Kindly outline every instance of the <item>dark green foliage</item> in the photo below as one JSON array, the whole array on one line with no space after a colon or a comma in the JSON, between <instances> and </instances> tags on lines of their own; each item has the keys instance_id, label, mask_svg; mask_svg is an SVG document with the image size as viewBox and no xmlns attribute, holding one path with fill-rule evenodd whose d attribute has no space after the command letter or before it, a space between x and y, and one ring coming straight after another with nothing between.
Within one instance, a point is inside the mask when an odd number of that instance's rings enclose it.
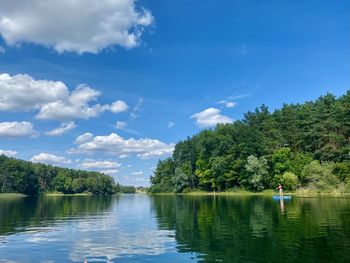
<instances>
[{"instance_id":1,"label":"dark green foliage","mask_svg":"<svg viewBox=\"0 0 350 263\"><path fill-rule=\"evenodd\" d=\"M123 186L118 183L113 187L113 192L116 193L131 194L135 194L136 192L136 188L133 186Z\"/></svg>"},{"instance_id":2,"label":"dark green foliage","mask_svg":"<svg viewBox=\"0 0 350 263\"><path fill-rule=\"evenodd\" d=\"M195 189L223 191L232 188L243 188L256 191L269 188L274 189L279 182L287 181L286 187L292 190L298 186L327 189L327 184L334 188L342 183L350 182L350 90L345 95L338 98L330 94L321 97L314 102L307 102L303 104L285 104L282 108L271 113L265 105L245 114L243 119L230 124L218 124L215 129L204 130L192 137L178 143L172 157L158 163L155 173L151 178L150 192L180 192L186 190ZM311 165L314 160L318 161L319 167L315 163ZM316 172L312 172L313 168Z\"/></svg>"},{"instance_id":3,"label":"dark green foliage","mask_svg":"<svg viewBox=\"0 0 350 263\"><path fill-rule=\"evenodd\" d=\"M330 192L333 188L339 184L339 178L332 172L334 168L334 163L319 163L321 162L315 160L309 164L304 167L302 174L303 179L307 182L309 188L317 190L321 192Z\"/></svg>"},{"instance_id":4,"label":"dark green foliage","mask_svg":"<svg viewBox=\"0 0 350 263\"><path fill-rule=\"evenodd\" d=\"M175 176L175 168L174 161L170 158L168 158L163 161L159 161L155 170L154 174L150 179L152 186L149 191L154 193L161 192L168 192L173 191L174 188L173 179Z\"/></svg>"},{"instance_id":5,"label":"dark green foliage","mask_svg":"<svg viewBox=\"0 0 350 263\"><path fill-rule=\"evenodd\" d=\"M32 195L53 191L57 191L69 194L87 192L100 195L107 195L113 193L114 181L112 177L96 172L90 172L57 167L38 163L34 163L7 157L1 154L0 159L0 192L14 192Z\"/></svg>"},{"instance_id":6,"label":"dark green foliage","mask_svg":"<svg viewBox=\"0 0 350 263\"><path fill-rule=\"evenodd\" d=\"M298 178L294 173L290 172L286 172L282 175L282 179L281 182L283 185L284 189L289 190L295 190L298 186Z\"/></svg>"},{"instance_id":7,"label":"dark green foliage","mask_svg":"<svg viewBox=\"0 0 350 263\"><path fill-rule=\"evenodd\" d=\"M339 163L334 164L333 168L333 172L340 180L345 181L349 179L350 179L350 161L345 162Z\"/></svg>"}]
</instances>

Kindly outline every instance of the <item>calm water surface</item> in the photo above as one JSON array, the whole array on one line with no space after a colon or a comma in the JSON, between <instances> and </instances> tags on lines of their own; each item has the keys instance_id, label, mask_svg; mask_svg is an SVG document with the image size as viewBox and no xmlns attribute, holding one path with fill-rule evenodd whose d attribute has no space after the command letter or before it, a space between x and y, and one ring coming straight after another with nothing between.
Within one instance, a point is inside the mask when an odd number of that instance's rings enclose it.
<instances>
[{"instance_id":1,"label":"calm water surface","mask_svg":"<svg viewBox=\"0 0 350 263\"><path fill-rule=\"evenodd\" d=\"M90 262L303 262L350 262L350 199L342 198L296 198L283 204L268 197L256 196L247 197L229 196L165 196L125 195L110 197L55 197L17 198L0 196L0 262L83 262L85 257Z\"/></svg>"}]
</instances>

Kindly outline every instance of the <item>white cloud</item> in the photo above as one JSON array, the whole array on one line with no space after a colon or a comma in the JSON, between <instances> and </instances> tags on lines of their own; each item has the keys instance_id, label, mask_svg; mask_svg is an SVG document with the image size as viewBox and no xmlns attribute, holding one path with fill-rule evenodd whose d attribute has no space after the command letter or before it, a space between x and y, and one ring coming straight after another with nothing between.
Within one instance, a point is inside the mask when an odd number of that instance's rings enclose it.
<instances>
[{"instance_id":1,"label":"white cloud","mask_svg":"<svg viewBox=\"0 0 350 263\"><path fill-rule=\"evenodd\" d=\"M107 161L97 161L90 159L86 159L88 160L84 160L84 161L81 165L82 168L87 169L105 169L114 168L118 168L122 165L121 164L117 162Z\"/></svg>"},{"instance_id":2,"label":"white cloud","mask_svg":"<svg viewBox=\"0 0 350 263\"><path fill-rule=\"evenodd\" d=\"M8 45L15 45L24 42L39 44L52 48L60 53L67 51L72 52L76 52L80 54L85 52L96 53L110 46L117 45L127 48L132 48L138 45L144 28L152 24L154 19L149 10L135 7L135 0L101 0L97 1L91 0L62 0L58 1L52 0L34 0L30 1L22 0L16 0L16 4L11 0L4 0L0 2L0 34Z\"/></svg>"},{"instance_id":3,"label":"white cloud","mask_svg":"<svg viewBox=\"0 0 350 263\"><path fill-rule=\"evenodd\" d=\"M127 127L127 123L123 121L117 121L116 125L115 126L116 129L121 130L125 129Z\"/></svg>"},{"instance_id":4,"label":"white cloud","mask_svg":"<svg viewBox=\"0 0 350 263\"><path fill-rule=\"evenodd\" d=\"M123 121L117 121L115 127L117 130L121 130L128 133L140 136L140 133L132 129L128 129L127 127L127 123Z\"/></svg>"},{"instance_id":5,"label":"white cloud","mask_svg":"<svg viewBox=\"0 0 350 263\"><path fill-rule=\"evenodd\" d=\"M0 110L5 111L26 111L38 109L43 105L47 104L47 103L60 100L68 96L69 91L65 84L59 81L38 80L34 80L31 76L23 74L19 74L11 76L5 73L0 75Z\"/></svg>"},{"instance_id":6,"label":"white cloud","mask_svg":"<svg viewBox=\"0 0 350 263\"><path fill-rule=\"evenodd\" d=\"M143 98L139 98L137 103L133 108L131 113L130 114L131 118L134 119L135 119L139 117L139 112L141 109L142 105L144 101L144 99Z\"/></svg>"},{"instance_id":7,"label":"white cloud","mask_svg":"<svg viewBox=\"0 0 350 263\"><path fill-rule=\"evenodd\" d=\"M113 102L110 107L110 111L114 113L124 112L124 111L128 110L129 107L128 106L124 101L119 100L114 102Z\"/></svg>"},{"instance_id":8,"label":"white cloud","mask_svg":"<svg viewBox=\"0 0 350 263\"><path fill-rule=\"evenodd\" d=\"M46 104L41 107L39 112L36 116L37 119L60 120L70 120L76 118L87 119L98 116L101 113L109 109L109 105L104 105L96 104L91 106L89 103L90 101L94 101L100 96L100 92L89 87L84 85L79 85L70 95L63 100L59 100Z\"/></svg>"},{"instance_id":9,"label":"white cloud","mask_svg":"<svg viewBox=\"0 0 350 263\"><path fill-rule=\"evenodd\" d=\"M75 144L79 144L89 141L93 138L93 134L91 133L87 133L89 132L85 133L77 137L74 142Z\"/></svg>"},{"instance_id":10,"label":"white cloud","mask_svg":"<svg viewBox=\"0 0 350 263\"><path fill-rule=\"evenodd\" d=\"M45 133L46 135L51 136L58 136L63 134L77 127L73 121L68 123L63 123L58 127L52 130Z\"/></svg>"},{"instance_id":11,"label":"white cloud","mask_svg":"<svg viewBox=\"0 0 350 263\"><path fill-rule=\"evenodd\" d=\"M117 174L119 171L120 170L114 169L109 169L107 170L102 170L101 173L112 176L113 175Z\"/></svg>"},{"instance_id":12,"label":"white cloud","mask_svg":"<svg viewBox=\"0 0 350 263\"><path fill-rule=\"evenodd\" d=\"M140 176L138 175L143 175L144 174L143 171L134 171L136 172L131 172L131 175Z\"/></svg>"},{"instance_id":13,"label":"white cloud","mask_svg":"<svg viewBox=\"0 0 350 263\"><path fill-rule=\"evenodd\" d=\"M66 164L70 164L71 162L72 161L66 158L67 157L59 156L55 155L46 153L40 153L40 154L33 156L30 160L30 161L38 163L43 163L55 165Z\"/></svg>"},{"instance_id":14,"label":"white cloud","mask_svg":"<svg viewBox=\"0 0 350 263\"><path fill-rule=\"evenodd\" d=\"M168 124L168 128L171 128L175 126L175 123L171 121L169 121Z\"/></svg>"},{"instance_id":15,"label":"white cloud","mask_svg":"<svg viewBox=\"0 0 350 263\"><path fill-rule=\"evenodd\" d=\"M130 156L127 154L122 154L118 156L118 158L123 159L127 158L128 157Z\"/></svg>"},{"instance_id":16,"label":"white cloud","mask_svg":"<svg viewBox=\"0 0 350 263\"><path fill-rule=\"evenodd\" d=\"M1 122L0 125L0 137L14 137L12 138L19 137L35 137L38 133L34 131L32 123L24 121L23 122L19 122L15 121L16 122Z\"/></svg>"},{"instance_id":17,"label":"white cloud","mask_svg":"<svg viewBox=\"0 0 350 263\"><path fill-rule=\"evenodd\" d=\"M139 139L125 139L114 132L109 135L105 136L96 136L94 137L79 143L78 147L70 152L97 153L102 153L111 154L119 156L131 154L135 154L142 159L146 159L169 155L173 152L174 148L174 144L167 144L162 142L158 140L145 138Z\"/></svg>"},{"instance_id":18,"label":"white cloud","mask_svg":"<svg viewBox=\"0 0 350 263\"><path fill-rule=\"evenodd\" d=\"M76 89L70 92L68 88L64 83L59 81L39 80L34 80L31 76L24 74L19 74L11 76L8 74L0 74L0 111L37 111L36 119L41 119L66 121L78 118L83 119L87 119L97 116L105 111L111 111L115 113L128 109L128 105L124 102L119 100L111 104L100 105L91 103L97 100L101 93L100 91L93 89L86 85L81 84L76 87Z\"/></svg>"},{"instance_id":19,"label":"white cloud","mask_svg":"<svg viewBox=\"0 0 350 263\"><path fill-rule=\"evenodd\" d=\"M225 106L228 108L232 108L236 106L236 103L234 102L226 102Z\"/></svg>"},{"instance_id":20,"label":"white cloud","mask_svg":"<svg viewBox=\"0 0 350 263\"><path fill-rule=\"evenodd\" d=\"M232 108L236 106L237 104L235 102L231 101L222 100L217 103L225 105L226 108Z\"/></svg>"},{"instance_id":21,"label":"white cloud","mask_svg":"<svg viewBox=\"0 0 350 263\"><path fill-rule=\"evenodd\" d=\"M0 155L5 155L11 157L16 155L17 153L17 151L9 150L4 150L0 149Z\"/></svg>"},{"instance_id":22,"label":"white cloud","mask_svg":"<svg viewBox=\"0 0 350 263\"><path fill-rule=\"evenodd\" d=\"M219 114L221 113L220 109L214 108L208 108L201 112L195 114L190 117L194 119L195 119L198 126L201 127L210 127L214 126L219 123L230 123L234 121L230 118L230 117L222 115Z\"/></svg>"}]
</instances>

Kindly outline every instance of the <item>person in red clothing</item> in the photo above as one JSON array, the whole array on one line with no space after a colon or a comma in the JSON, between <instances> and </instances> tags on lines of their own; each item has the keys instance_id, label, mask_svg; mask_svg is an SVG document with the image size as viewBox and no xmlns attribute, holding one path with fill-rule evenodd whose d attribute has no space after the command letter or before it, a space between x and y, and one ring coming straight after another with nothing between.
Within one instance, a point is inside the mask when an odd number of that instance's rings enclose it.
<instances>
[{"instance_id":1,"label":"person in red clothing","mask_svg":"<svg viewBox=\"0 0 350 263\"><path fill-rule=\"evenodd\" d=\"M282 196L283 196L283 188L281 184L280 183L276 189L280 190L279 191L279 195Z\"/></svg>"}]
</instances>

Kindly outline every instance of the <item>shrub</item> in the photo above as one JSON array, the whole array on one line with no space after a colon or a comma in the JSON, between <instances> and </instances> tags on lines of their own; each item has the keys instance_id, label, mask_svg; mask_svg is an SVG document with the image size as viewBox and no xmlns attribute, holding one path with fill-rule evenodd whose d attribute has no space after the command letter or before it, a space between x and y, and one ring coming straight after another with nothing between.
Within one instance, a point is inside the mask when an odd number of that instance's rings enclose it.
<instances>
[{"instance_id":1,"label":"shrub","mask_svg":"<svg viewBox=\"0 0 350 263\"><path fill-rule=\"evenodd\" d=\"M305 166L302 173L302 177L304 181L307 185L307 187L315 189L320 192L328 192L330 191L339 185L339 180L336 175L333 174L333 170L334 164L332 163L325 163L321 164L317 161L314 161L309 164Z\"/></svg>"},{"instance_id":2,"label":"shrub","mask_svg":"<svg viewBox=\"0 0 350 263\"><path fill-rule=\"evenodd\" d=\"M286 190L296 190L296 189L298 185L298 177L293 173L289 172L285 172L282 177L282 179L283 185Z\"/></svg>"}]
</instances>

